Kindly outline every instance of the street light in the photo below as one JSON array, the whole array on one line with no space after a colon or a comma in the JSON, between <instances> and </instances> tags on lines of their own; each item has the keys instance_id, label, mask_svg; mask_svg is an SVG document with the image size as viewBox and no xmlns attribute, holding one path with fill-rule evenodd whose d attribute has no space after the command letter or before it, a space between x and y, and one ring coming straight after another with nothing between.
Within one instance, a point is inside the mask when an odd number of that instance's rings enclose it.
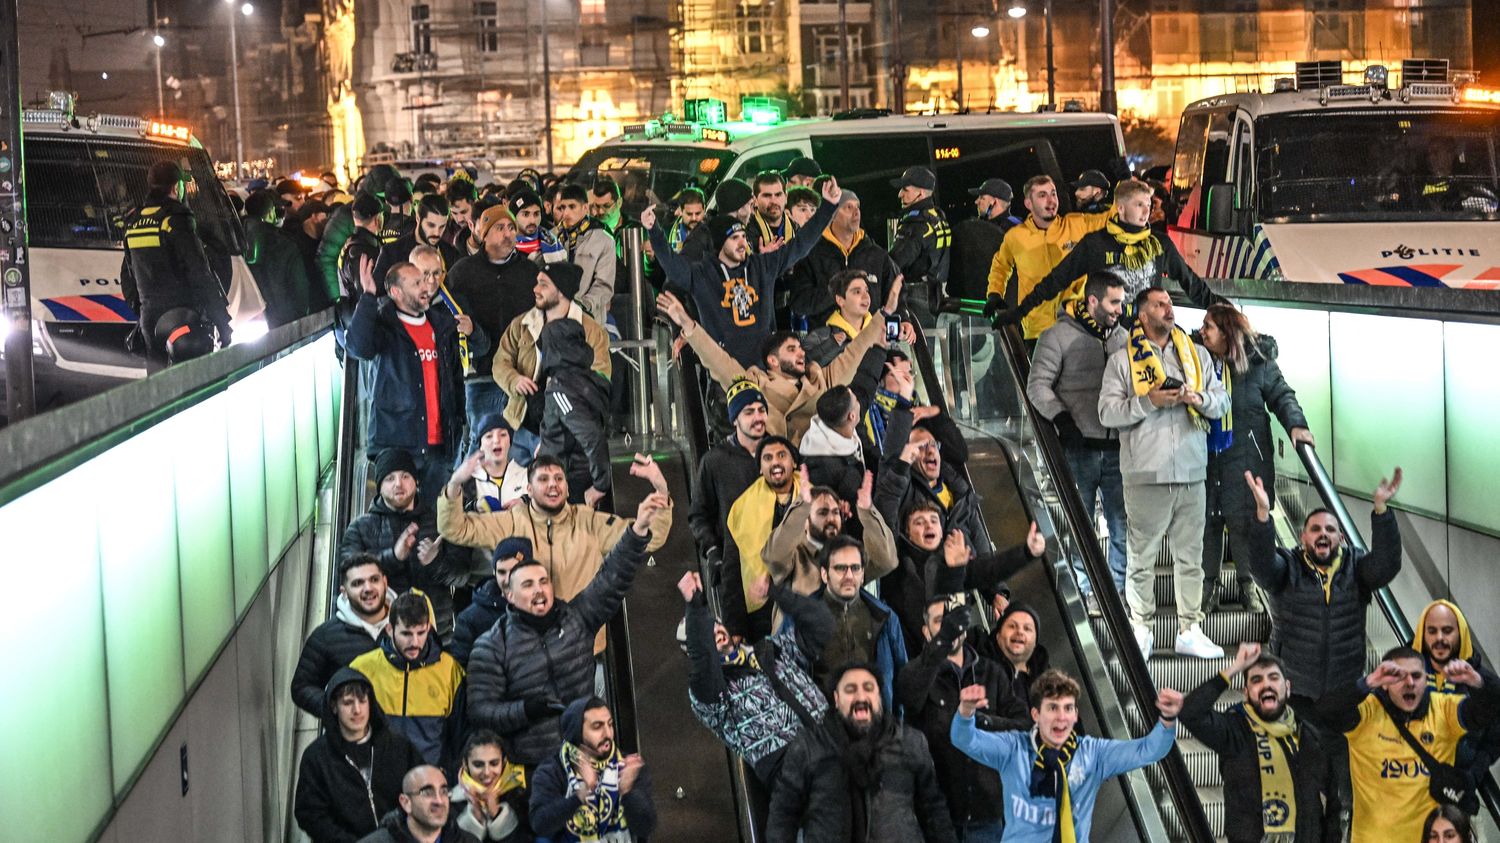
<instances>
[{"instance_id":1,"label":"street light","mask_svg":"<svg viewBox=\"0 0 1500 843\"><path fill-rule=\"evenodd\" d=\"M243 166L244 158L240 90L238 74L237 27L236 17L231 11L230 22L231 82L232 82L235 120L236 163L235 170L237 177L243 178ZM247 18L253 14L254 9L251 3L246 2L240 6L239 12ZM237 0L223 0L228 5L234 5Z\"/></svg>"},{"instance_id":2,"label":"street light","mask_svg":"<svg viewBox=\"0 0 1500 843\"><path fill-rule=\"evenodd\" d=\"M1008 16L1014 19L1020 19L1026 17L1027 11L1024 0L1012 0L1007 12Z\"/></svg>"},{"instance_id":3,"label":"street light","mask_svg":"<svg viewBox=\"0 0 1500 843\"><path fill-rule=\"evenodd\" d=\"M157 115L158 119L164 119L164 97L161 54L161 49L167 44L164 38L159 32L152 35L152 42L155 47L155 62L158 109Z\"/></svg>"},{"instance_id":4,"label":"street light","mask_svg":"<svg viewBox=\"0 0 1500 843\"><path fill-rule=\"evenodd\" d=\"M971 30L971 35L977 39L981 39L989 36L990 30L987 26L981 25L976 25Z\"/></svg>"}]
</instances>

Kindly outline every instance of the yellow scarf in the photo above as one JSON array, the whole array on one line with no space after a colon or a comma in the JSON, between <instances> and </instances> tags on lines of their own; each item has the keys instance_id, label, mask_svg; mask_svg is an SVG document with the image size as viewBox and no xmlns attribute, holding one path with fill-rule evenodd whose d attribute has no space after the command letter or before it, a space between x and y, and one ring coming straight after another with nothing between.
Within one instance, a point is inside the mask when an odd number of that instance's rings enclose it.
<instances>
[{"instance_id":1,"label":"yellow scarf","mask_svg":"<svg viewBox=\"0 0 1500 843\"><path fill-rule=\"evenodd\" d=\"M1328 566L1326 572L1312 561L1304 549L1302 555L1304 562L1315 576L1317 577L1325 595L1325 604L1331 603L1331 588L1335 577L1343 562L1342 545L1336 548Z\"/></svg>"},{"instance_id":2,"label":"yellow scarf","mask_svg":"<svg viewBox=\"0 0 1500 843\"><path fill-rule=\"evenodd\" d=\"M1138 232L1129 232L1120 226L1118 217L1111 217L1106 223L1106 231L1123 247L1119 263L1130 270L1138 270L1152 263L1163 254L1163 246L1149 226Z\"/></svg>"},{"instance_id":3,"label":"yellow scarf","mask_svg":"<svg viewBox=\"0 0 1500 843\"><path fill-rule=\"evenodd\" d=\"M862 228L856 230L853 242L846 248L841 240L840 240L833 234L831 227L824 229L823 238L833 243L840 251L844 257L846 265L849 258L853 251L864 238L864 232Z\"/></svg>"},{"instance_id":4,"label":"yellow scarf","mask_svg":"<svg viewBox=\"0 0 1500 843\"><path fill-rule=\"evenodd\" d=\"M469 774L465 768L460 768L459 777L460 784L473 796L471 798L482 803L492 796L503 796L510 791L526 787L524 767L507 761L502 770L502 774L491 787L487 788Z\"/></svg>"},{"instance_id":5,"label":"yellow scarf","mask_svg":"<svg viewBox=\"0 0 1500 843\"><path fill-rule=\"evenodd\" d=\"M755 597L751 586L769 573L761 554L773 528L778 497L763 477L757 479L731 506L726 520L729 533L739 553L741 582L745 594L747 611L753 612L765 605L765 600ZM798 496L798 478L794 474L790 490L789 500Z\"/></svg>"},{"instance_id":6,"label":"yellow scarf","mask_svg":"<svg viewBox=\"0 0 1500 843\"><path fill-rule=\"evenodd\" d=\"M1295 787L1289 762L1299 749L1298 725L1293 711L1288 707L1280 719L1266 722L1248 701L1240 704L1256 742L1261 788L1263 834L1268 835L1296 835L1296 800ZM1289 836L1268 839L1294 839Z\"/></svg>"},{"instance_id":7,"label":"yellow scarf","mask_svg":"<svg viewBox=\"0 0 1500 843\"><path fill-rule=\"evenodd\" d=\"M850 341L867 325L873 316L867 312L857 329L844 318L841 311L836 310L826 319L826 324L830 327L844 332Z\"/></svg>"},{"instance_id":8,"label":"yellow scarf","mask_svg":"<svg viewBox=\"0 0 1500 843\"><path fill-rule=\"evenodd\" d=\"M1144 396L1156 387L1165 382L1167 377L1162 363L1154 346L1147 336L1138 320L1129 337L1130 367L1134 391L1137 396ZM1201 392L1205 381L1203 367L1195 346L1188 334L1180 328L1174 326L1170 335L1170 340L1184 371L1184 386L1195 392ZM1189 414L1198 428L1206 432L1209 426L1208 421L1196 408L1188 406Z\"/></svg>"}]
</instances>

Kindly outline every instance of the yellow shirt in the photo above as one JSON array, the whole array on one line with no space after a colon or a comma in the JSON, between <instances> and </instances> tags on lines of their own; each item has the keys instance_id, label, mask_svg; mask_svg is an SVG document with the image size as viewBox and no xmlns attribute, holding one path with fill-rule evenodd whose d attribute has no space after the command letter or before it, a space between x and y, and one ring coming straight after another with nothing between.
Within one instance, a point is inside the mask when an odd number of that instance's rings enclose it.
<instances>
[{"instance_id":1,"label":"yellow shirt","mask_svg":"<svg viewBox=\"0 0 1500 843\"><path fill-rule=\"evenodd\" d=\"M1429 794L1430 774L1400 734L1374 694L1370 694L1359 705L1359 724L1347 733L1350 773L1354 796L1350 843L1387 843L1391 841L1419 840L1427 814L1437 805ZM1437 761L1452 764L1458 742L1467 731L1459 721L1458 706L1463 696L1431 694L1424 718L1411 721L1407 728Z\"/></svg>"},{"instance_id":2,"label":"yellow shirt","mask_svg":"<svg viewBox=\"0 0 1500 843\"><path fill-rule=\"evenodd\" d=\"M944 511L951 510L955 499L951 489L944 483L936 491L936 496Z\"/></svg>"},{"instance_id":3,"label":"yellow shirt","mask_svg":"<svg viewBox=\"0 0 1500 843\"><path fill-rule=\"evenodd\" d=\"M992 260L989 276L988 293L1005 293L1013 272L1018 284L1016 301L1022 301L1086 234L1104 228L1109 212L1094 214L1072 213L1057 218L1045 229L1038 228L1031 216L1007 232L1001 246ZM1023 336L1028 339L1034 339L1055 322L1058 302L1071 296L1074 291L1071 286L1068 291L1032 310L1022 321Z\"/></svg>"}]
</instances>

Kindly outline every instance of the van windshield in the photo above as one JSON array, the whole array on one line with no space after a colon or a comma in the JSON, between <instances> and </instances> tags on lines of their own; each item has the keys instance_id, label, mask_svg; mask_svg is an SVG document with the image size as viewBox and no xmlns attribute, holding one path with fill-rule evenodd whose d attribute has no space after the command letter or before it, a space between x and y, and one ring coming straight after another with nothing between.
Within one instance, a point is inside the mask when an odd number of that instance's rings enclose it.
<instances>
[{"instance_id":1,"label":"van windshield","mask_svg":"<svg viewBox=\"0 0 1500 843\"><path fill-rule=\"evenodd\" d=\"M606 176L614 180L621 188L621 201L625 217L636 217L648 204L648 191L665 203L686 186L697 186L709 196L735 156L729 150L676 146L656 146L642 144L601 146L585 153L568 175L567 181L590 185L597 177Z\"/></svg>"},{"instance_id":2,"label":"van windshield","mask_svg":"<svg viewBox=\"0 0 1500 843\"><path fill-rule=\"evenodd\" d=\"M240 231L231 206L204 149L149 142L96 138L59 138L37 135L26 137L25 162L27 192L28 242L35 248L121 248L125 216L147 197L147 171L160 160L175 160L185 173L186 204L193 210L199 233L209 253L225 256L243 253Z\"/></svg>"},{"instance_id":3,"label":"van windshield","mask_svg":"<svg viewBox=\"0 0 1500 843\"><path fill-rule=\"evenodd\" d=\"M1500 112L1435 108L1431 110L1313 112L1263 117L1256 121L1258 168L1260 178L1259 213L1263 221L1313 221L1500 220L1500 174L1497 170L1497 148L1500 144Z\"/></svg>"}]
</instances>

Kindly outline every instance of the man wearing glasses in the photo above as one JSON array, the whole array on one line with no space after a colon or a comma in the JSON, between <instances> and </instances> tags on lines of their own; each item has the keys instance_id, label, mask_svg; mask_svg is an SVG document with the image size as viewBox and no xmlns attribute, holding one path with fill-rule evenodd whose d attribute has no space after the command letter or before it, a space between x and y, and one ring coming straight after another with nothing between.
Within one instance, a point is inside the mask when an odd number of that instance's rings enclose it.
<instances>
[{"instance_id":1,"label":"man wearing glasses","mask_svg":"<svg viewBox=\"0 0 1500 843\"><path fill-rule=\"evenodd\" d=\"M863 589L866 563L863 543L851 536L837 535L825 543L819 559L824 586L822 598L834 616L834 633L814 664L813 677L824 688L832 673L849 664L873 664L878 675L884 710L891 711L895 675L907 662L907 654L900 623L891 608Z\"/></svg>"},{"instance_id":2,"label":"man wearing glasses","mask_svg":"<svg viewBox=\"0 0 1500 843\"><path fill-rule=\"evenodd\" d=\"M389 814L375 832L361 839L358 843L432 843L437 840L446 843L479 843L478 838L458 826L456 816L451 815L447 779L442 770L434 766L424 765L411 769L403 779L401 793L398 797L400 811Z\"/></svg>"}]
</instances>

